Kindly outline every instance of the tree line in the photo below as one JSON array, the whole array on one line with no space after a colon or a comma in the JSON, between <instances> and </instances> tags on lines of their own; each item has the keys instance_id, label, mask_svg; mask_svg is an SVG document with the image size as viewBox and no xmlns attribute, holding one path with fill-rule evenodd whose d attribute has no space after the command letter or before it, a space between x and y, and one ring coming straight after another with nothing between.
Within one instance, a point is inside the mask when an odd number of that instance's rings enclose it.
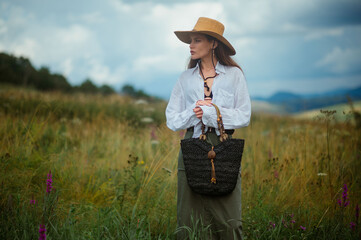
<instances>
[{"instance_id":1,"label":"tree line","mask_svg":"<svg viewBox=\"0 0 361 240\"><path fill-rule=\"evenodd\" d=\"M99 87L94 84L88 77L85 81L78 86L72 86L63 75L50 72L49 68L43 67L37 69L31 64L30 60L21 56L17 57L6 53L0 53L0 84L8 84L26 87L31 87L41 91L60 91L66 93L82 92L89 94L95 94L99 93L105 95L116 93L116 91L110 86L105 84ZM126 83L119 92L122 94L136 97L153 98L141 90L137 90L132 86Z\"/></svg>"}]
</instances>

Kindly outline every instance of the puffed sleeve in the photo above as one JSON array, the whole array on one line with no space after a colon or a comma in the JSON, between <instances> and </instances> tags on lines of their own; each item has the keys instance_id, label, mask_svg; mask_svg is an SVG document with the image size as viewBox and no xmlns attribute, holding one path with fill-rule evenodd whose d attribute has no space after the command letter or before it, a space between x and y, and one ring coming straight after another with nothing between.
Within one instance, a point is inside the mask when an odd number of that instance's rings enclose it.
<instances>
[{"instance_id":1,"label":"puffed sleeve","mask_svg":"<svg viewBox=\"0 0 361 240\"><path fill-rule=\"evenodd\" d=\"M234 87L234 103L232 104L234 107L230 107L218 106L221 113L224 126L225 129L235 129L245 127L249 125L251 114L251 103L246 81L244 76L241 71L237 71L236 77L237 79L236 83ZM205 125L217 128L217 118L216 111L214 107L202 106L203 114L202 121ZM233 100L228 99L229 103Z\"/></svg>"},{"instance_id":2,"label":"puffed sleeve","mask_svg":"<svg viewBox=\"0 0 361 240\"><path fill-rule=\"evenodd\" d=\"M167 127L173 131L177 131L182 129L186 129L195 125L200 122L193 111L195 107L195 103L191 104L187 107L186 97L183 90L181 83L181 78L180 78L173 89L172 93L166 109L166 113Z\"/></svg>"}]
</instances>

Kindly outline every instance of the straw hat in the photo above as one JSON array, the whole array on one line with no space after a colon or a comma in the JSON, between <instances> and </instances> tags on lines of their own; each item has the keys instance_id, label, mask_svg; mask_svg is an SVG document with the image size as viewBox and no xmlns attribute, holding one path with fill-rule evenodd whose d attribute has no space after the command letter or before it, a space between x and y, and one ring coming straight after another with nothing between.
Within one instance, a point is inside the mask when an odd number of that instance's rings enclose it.
<instances>
[{"instance_id":1,"label":"straw hat","mask_svg":"<svg viewBox=\"0 0 361 240\"><path fill-rule=\"evenodd\" d=\"M193 33L200 33L209 35L215 38L221 42L228 48L229 52L230 55L234 55L237 53L236 52L232 45L228 42L226 38L223 37L224 30L225 28L223 24L216 20L204 17L200 17L197 22L192 31L176 31L174 32L176 35L182 42L190 44L191 42L190 34Z\"/></svg>"}]
</instances>

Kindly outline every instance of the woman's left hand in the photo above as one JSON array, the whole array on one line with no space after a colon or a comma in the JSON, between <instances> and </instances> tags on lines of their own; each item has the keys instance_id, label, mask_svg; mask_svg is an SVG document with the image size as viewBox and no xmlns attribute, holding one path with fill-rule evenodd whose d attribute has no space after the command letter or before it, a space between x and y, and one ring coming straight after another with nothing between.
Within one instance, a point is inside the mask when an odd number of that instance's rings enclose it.
<instances>
[{"instance_id":1,"label":"woman's left hand","mask_svg":"<svg viewBox=\"0 0 361 240\"><path fill-rule=\"evenodd\" d=\"M197 118L202 119L203 114L203 110L198 106L211 106L211 99L209 99L204 100L199 100L196 102L196 106L193 110L193 111L196 115Z\"/></svg>"},{"instance_id":2,"label":"woman's left hand","mask_svg":"<svg viewBox=\"0 0 361 240\"><path fill-rule=\"evenodd\" d=\"M193 111L196 115L197 118L202 119L203 113L202 109L198 106L194 108Z\"/></svg>"}]
</instances>

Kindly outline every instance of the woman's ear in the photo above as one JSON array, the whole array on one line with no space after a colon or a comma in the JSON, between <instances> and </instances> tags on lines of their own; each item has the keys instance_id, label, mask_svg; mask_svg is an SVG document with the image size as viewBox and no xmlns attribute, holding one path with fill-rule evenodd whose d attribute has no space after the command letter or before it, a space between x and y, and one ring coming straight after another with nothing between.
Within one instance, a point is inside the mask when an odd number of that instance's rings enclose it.
<instances>
[{"instance_id":1,"label":"woman's ear","mask_svg":"<svg viewBox=\"0 0 361 240\"><path fill-rule=\"evenodd\" d=\"M214 41L213 45L213 49L217 48L218 44L218 41L214 40L212 41Z\"/></svg>"}]
</instances>

